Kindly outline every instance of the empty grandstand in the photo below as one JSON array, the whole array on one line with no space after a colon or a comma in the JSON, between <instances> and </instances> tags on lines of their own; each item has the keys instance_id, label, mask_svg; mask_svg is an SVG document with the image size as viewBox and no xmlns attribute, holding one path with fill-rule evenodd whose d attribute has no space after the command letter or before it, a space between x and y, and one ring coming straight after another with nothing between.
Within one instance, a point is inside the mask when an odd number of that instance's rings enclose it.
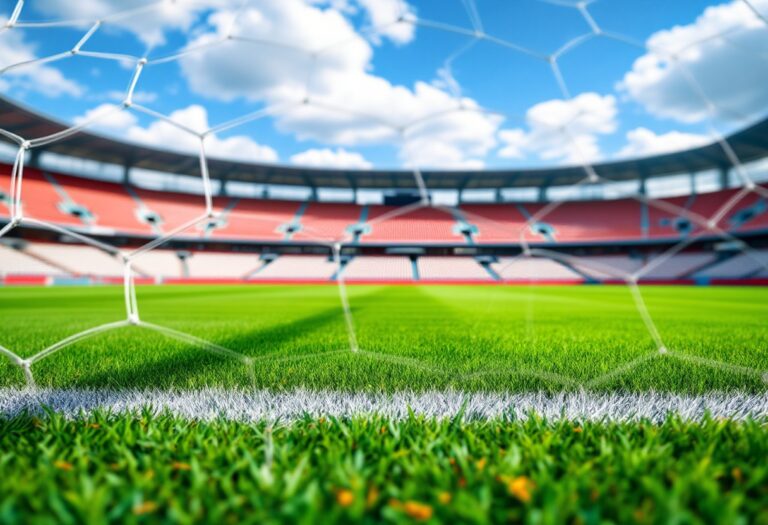
<instances>
[{"instance_id":1,"label":"empty grandstand","mask_svg":"<svg viewBox=\"0 0 768 525\"><path fill-rule=\"evenodd\" d=\"M193 180L197 158L133 145L82 132L29 154L24 173L23 216L33 219L1 241L0 274L6 283L112 282L122 277L123 263L119 256L82 243L68 234L41 227L34 220L56 225L129 249L174 232L172 238L158 249L137 255L132 270L146 282L268 282L272 281L353 282L613 282L629 275L648 282L699 282L744 280L755 283L766 277L763 260L768 252L768 207L764 192L746 192L718 145L644 159L596 165L602 184L574 185L582 174L575 168L488 172L425 172L421 175L430 190L453 193L454 203L442 204L430 192L426 202L408 172L350 172L268 166L210 160L210 172L220 191L212 200L213 216L203 221L204 196L172 185L180 177ZM768 120L730 136L729 141L760 179L765 181ZM18 134L33 128L52 134L64 128L60 123L4 100L0 100L0 126ZM0 163L0 222L10 223L13 164ZM682 173L691 181L686 195L653 195L649 188ZM326 202L318 196L329 187L346 193L346 198ZM83 159L102 169L77 169ZM531 248L552 252L532 257ZM339 246L338 260L333 259L333 245ZM471 195L478 191L487 193L483 200ZM707 191L696 191L705 181Z\"/></svg>"}]
</instances>

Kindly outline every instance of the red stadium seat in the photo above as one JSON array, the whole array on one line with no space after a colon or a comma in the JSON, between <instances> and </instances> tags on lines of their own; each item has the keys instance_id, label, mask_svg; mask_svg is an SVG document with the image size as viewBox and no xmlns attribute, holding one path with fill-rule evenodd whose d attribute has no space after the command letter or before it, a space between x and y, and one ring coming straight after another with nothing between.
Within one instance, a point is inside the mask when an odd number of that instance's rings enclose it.
<instances>
[{"instance_id":1,"label":"red stadium seat","mask_svg":"<svg viewBox=\"0 0 768 525\"><path fill-rule=\"evenodd\" d=\"M83 222L78 217L66 213L59 208L62 198L55 190L53 186L46 180L40 171L27 167L24 171L22 186L22 204L23 214L27 217L63 225L82 226ZM0 177L3 191L7 193L10 191L10 185L12 168L4 164Z\"/></svg>"},{"instance_id":2,"label":"red stadium seat","mask_svg":"<svg viewBox=\"0 0 768 525\"><path fill-rule=\"evenodd\" d=\"M291 223L300 207L300 203L293 201L250 200L242 199L236 205L225 217L225 223L222 228L214 230L212 234L212 238L241 239L249 239L268 240L272 241L285 239L285 232L281 230L281 226Z\"/></svg>"},{"instance_id":3,"label":"red stadium seat","mask_svg":"<svg viewBox=\"0 0 768 525\"><path fill-rule=\"evenodd\" d=\"M573 201L550 205L535 203L513 204L463 204L455 216L448 210L433 208L417 208L401 214L403 207L370 205L358 241L364 244L385 243L465 244L468 239L459 229L461 216L469 225L472 241L477 244L514 244L519 242L522 234L527 241L536 243L593 242L651 239L678 239L690 233L705 231L702 226L685 217L687 213L709 219L742 190L733 189L713 193L655 200L646 205L632 199L601 201ZM153 235L170 231L203 215L205 209L203 196L133 188L130 192L119 184L56 174L48 178L38 170L26 168L24 173L22 199L25 216L62 225L136 235ZM208 228L203 225L187 230L181 236L232 240L261 241L329 242L351 239L351 227L360 223L366 208L353 204L244 199L216 197L213 210L224 212L222 218ZM742 232L768 229L768 202L754 193L748 193L725 212L718 225L723 229ZM0 190L9 195L11 166L0 164ZM140 218L142 208L158 216L157 228ZM539 216L537 224L541 231L532 231L526 221ZM7 204L0 206L0 215L11 215ZM65 205L75 205L74 213L68 213ZM647 214L647 229L643 225L644 207ZM86 212L87 217L77 217L77 211Z\"/></svg>"},{"instance_id":4,"label":"red stadium seat","mask_svg":"<svg viewBox=\"0 0 768 525\"><path fill-rule=\"evenodd\" d=\"M349 237L347 229L358 222L361 214L361 207L353 204L321 203L311 203L301 217L301 228L291 239L301 241L323 240L327 241L342 240Z\"/></svg>"},{"instance_id":5,"label":"red stadium seat","mask_svg":"<svg viewBox=\"0 0 768 525\"><path fill-rule=\"evenodd\" d=\"M399 208L390 206L371 206L369 211L368 220L370 231L361 236L361 242L366 243L400 242L457 243L464 243L464 238L458 233L454 233L454 227L457 223L456 219L448 212L432 208L422 208L416 209L402 215L387 216Z\"/></svg>"}]
</instances>

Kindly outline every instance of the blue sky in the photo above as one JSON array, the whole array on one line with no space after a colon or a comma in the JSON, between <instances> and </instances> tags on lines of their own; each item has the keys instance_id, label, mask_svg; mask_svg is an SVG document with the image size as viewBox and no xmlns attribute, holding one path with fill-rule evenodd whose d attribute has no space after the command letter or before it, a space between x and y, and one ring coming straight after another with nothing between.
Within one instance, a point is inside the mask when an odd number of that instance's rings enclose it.
<instances>
[{"instance_id":1,"label":"blue sky","mask_svg":"<svg viewBox=\"0 0 768 525\"><path fill-rule=\"evenodd\" d=\"M768 109L768 25L758 14L768 14L768 0L600 0L582 3L569 0L280 0L229 1L225 0L178 1L41 0L25 4L15 24L0 34L0 68L32 62L5 70L0 79L2 93L59 119L73 123L89 122L94 130L133 141L194 152L200 139L155 116L155 112L198 132L263 109L266 116L205 138L208 155L282 164L352 167L494 168L592 163L607 159L641 156L713 142L716 133L727 133L765 116ZM118 110L141 57L148 59L131 97L136 106ZM34 62L72 49L98 19L103 21L75 55L49 62ZM3 0L0 17L7 22L16 2ZM36 22L76 20L70 25L38 27ZM158 59L186 50L168 63ZM118 61L113 53L133 57Z\"/></svg>"}]
</instances>

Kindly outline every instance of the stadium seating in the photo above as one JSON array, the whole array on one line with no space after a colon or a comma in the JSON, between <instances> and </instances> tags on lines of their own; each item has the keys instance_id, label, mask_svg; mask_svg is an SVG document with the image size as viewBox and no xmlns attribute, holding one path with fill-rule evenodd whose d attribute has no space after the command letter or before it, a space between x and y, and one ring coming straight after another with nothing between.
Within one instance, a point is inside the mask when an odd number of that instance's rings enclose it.
<instances>
[{"instance_id":1,"label":"stadium seating","mask_svg":"<svg viewBox=\"0 0 768 525\"><path fill-rule=\"evenodd\" d=\"M768 208L764 199L754 194L740 195L741 190L733 189L718 192L689 196L664 199L658 204L649 206L649 235L653 238L675 237L680 235L679 224L688 229L688 234L696 234L707 230L701 223L701 219L709 220L715 216L721 209L725 205L738 195L739 199L728 210L717 223L717 227L725 230L742 231L748 231L768 228ZM687 217L677 209L683 209L690 213L691 217ZM745 215L749 210L754 213Z\"/></svg>"},{"instance_id":2,"label":"stadium seating","mask_svg":"<svg viewBox=\"0 0 768 525\"><path fill-rule=\"evenodd\" d=\"M134 192L144 207L148 210L155 213L160 219L158 226L160 231L165 233L174 230L200 216L205 212L204 198L198 195L178 194L153 191L141 189L134 189ZM202 230L190 228L184 232L184 237L198 237L202 236ZM214 203L214 209L221 210L226 204L226 199L216 199Z\"/></svg>"},{"instance_id":3,"label":"stadium seating","mask_svg":"<svg viewBox=\"0 0 768 525\"><path fill-rule=\"evenodd\" d=\"M553 228L552 238L559 242L567 241L571 242L576 241L589 242L622 239L638 239L642 237L641 208L637 201L626 199L621 200L582 202L567 202L554 207L542 217L542 221ZM543 237L539 236L536 240L541 241Z\"/></svg>"},{"instance_id":4,"label":"stadium seating","mask_svg":"<svg viewBox=\"0 0 768 525\"><path fill-rule=\"evenodd\" d=\"M124 272L124 266L121 259L96 248L90 246L48 243L31 243L25 248L25 253L50 261L54 261L63 268L68 269L73 275L83 275L100 277L113 276L122 276Z\"/></svg>"},{"instance_id":5,"label":"stadium seating","mask_svg":"<svg viewBox=\"0 0 768 525\"><path fill-rule=\"evenodd\" d=\"M437 257L427 256L418 258L418 267L420 279L425 281L434 280L474 280L485 281L492 280L491 275L472 257Z\"/></svg>"},{"instance_id":6,"label":"stadium seating","mask_svg":"<svg viewBox=\"0 0 768 525\"><path fill-rule=\"evenodd\" d=\"M665 259L665 254L658 254L654 257L650 257L646 259L648 271L643 274L642 278L646 280L659 280L682 279L690 277L696 270L712 262L716 257L710 253L680 253Z\"/></svg>"},{"instance_id":7,"label":"stadium seating","mask_svg":"<svg viewBox=\"0 0 768 525\"><path fill-rule=\"evenodd\" d=\"M169 279L187 277L184 273L182 262L176 251L163 249L157 249L143 253L135 258L133 263L133 267L138 274L144 275L158 279Z\"/></svg>"},{"instance_id":8,"label":"stadium seating","mask_svg":"<svg viewBox=\"0 0 768 525\"><path fill-rule=\"evenodd\" d=\"M419 208L398 216L396 213L404 210L389 206L371 206L369 210L368 222L371 230L360 238L362 243L417 243L421 242L436 243L464 243L463 238L461 234L454 232L454 227L457 223L456 219L449 213L440 209L428 208Z\"/></svg>"},{"instance_id":9,"label":"stadium seating","mask_svg":"<svg viewBox=\"0 0 768 525\"><path fill-rule=\"evenodd\" d=\"M759 196L755 194L749 194L742 199L735 207L735 212L728 215L727 221L721 226L728 230L739 231L768 230L768 199Z\"/></svg>"},{"instance_id":10,"label":"stadium seating","mask_svg":"<svg viewBox=\"0 0 768 525\"><path fill-rule=\"evenodd\" d=\"M388 280L411 280L413 277L413 270L411 262L408 257L396 256L359 256L352 259L345 267L343 273L344 279L350 281L361 280L365 281Z\"/></svg>"},{"instance_id":11,"label":"stadium seating","mask_svg":"<svg viewBox=\"0 0 768 525\"><path fill-rule=\"evenodd\" d=\"M342 240L349 237L348 228L359 221L361 214L361 207L349 204L321 203L310 203L300 220L302 228L293 235L292 240L299 241L320 241L331 242L337 240Z\"/></svg>"},{"instance_id":12,"label":"stadium seating","mask_svg":"<svg viewBox=\"0 0 768 525\"><path fill-rule=\"evenodd\" d=\"M138 234L151 234L152 230L149 224L139 221L136 214L137 210L136 204L123 189L120 185L61 175L49 178L71 199L73 203L90 212L93 217L93 224L100 228L108 228L118 232Z\"/></svg>"},{"instance_id":13,"label":"stadium seating","mask_svg":"<svg viewBox=\"0 0 768 525\"><path fill-rule=\"evenodd\" d=\"M574 268L584 275L595 279L604 280L620 279L627 275L632 274L644 266L644 262L642 258L637 258L626 255L604 255L600 256L581 256L573 259L572 263Z\"/></svg>"},{"instance_id":14,"label":"stadium seating","mask_svg":"<svg viewBox=\"0 0 768 525\"><path fill-rule=\"evenodd\" d=\"M583 280L581 276L571 269L553 260L539 257L529 258L518 257L516 258L501 258L490 266L501 279L512 282L523 281L566 282L577 282Z\"/></svg>"},{"instance_id":15,"label":"stadium seating","mask_svg":"<svg viewBox=\"0 0 768 525\"><path fill-rule=\"evenodd\" d=\"M192 252L186 259L189 277L195 279L242 279L256 270L262 264L257 255L225 252Z\"/></svg>"},{"instance_id":16,"label":"stadium seating","mask_svg":"<svg viewBox=\"0 0 768 525\"><path fill-rule=\"evenodd\" d=\"M237 201L234 207L225 215L224 222L221 227L214 230L211 234L212 238L230 239L255 239L267 241L280 241L286 239L286 231L284 227L293 222L301 204L294 201L242 200Z\"/></svg>"},{"instance_id":17,"label":"stadium seating","mask_svg":"<svg viewBox=\"0 0 768 525\"><path fill-rule=\"evenodd\" d=\"M640 205L637 201L625 200L616 201L568 202L550 207L538 221L537 216L545 206L538 204L515 204L463 205L462 210L468 211L467 218L480 229L474 239L480 244L519 242L522 234L528 242L548 242L600 241L618 239L639 239L642 235ZM550 235L544 235L533 230L527 225L526 220L532 220L533 225L545 225Z\"/></svg>"},{"instance_id":18,"label":"stadium seating","mask_svg":"<svg viewBox=\"0 0 768 525\"><path fill-rule=\"evenodd\" d=\"M264 266L250 277L256 280L296 280L298 275L300 279L317 280L329 280L336 271L337 266L325 256L297 255L284 255Z\"/></svg>"},{"instance_id":19,"label":"stadium seating","mask_svg":"<svg viewBox=\"0 0 768 525\"><path fill-rule=\"evenodd\" d=\"M17 275L59 275L67 273L67 272L58 267L16 249L0 244L0 276Z\"/></svg>"},{"instance_id":20,"label":"stadium seating","mask_svg":"<svg viewBox=\"0 0 768 525\"><path fill-rule=\"evenodd\" d=\"M482 205L462 205L461 209L465 214L465 218L467 222L474 225L478 228L478 232L473 235L473 240L478 244L500 244L520 241L520 232L525 233L528 229L526 222L526 218L517 207L509 204L484 204Z\"/></svg>"},{"instance_id":21,"label":"stadium seating","mask_svg":"<svg viewBox=\"0 0 768 525\"><path fill-rule=\"evenodd\" d=\"M22 187L23 191L22 208L25 215L41 220L63 225L79 227L83 225L83 221L73 215L66 214L57 206L63 201L62 196L57 193L55 189L43 176L42 172L31 168L25 169ZM0 174L0 189L9 195L12 168L4 164Z\"/></svg>"},{"instance_id":22,"label":"stadium seating","mask_svg":"<svg viewBox=\"0 0 768 525\"><path fill-rule=\"evenodd\" d=\"M617 281L646 267L650 270L641 276L644 281L666 281L700 279L743 279L768 277L768 250L758 250L747 254L733 254L718 261L718 256L711 252L679 252L657 264L664 252L640 256L618 255L596 255L569 257L563 260L540 257L501 257L486 268L472 256L421 256L416 259L416 272L410 257L404 256L357 255L344 264L343 275L347 282L402 281L439 282L443 281L492 282L581 282L585 280ZM134 258L133 267L136 276L162 282L183 279L213 281L333 281L339 268L328 255L280 255L271 260L263 260L257 254L220 251L179 251L157 248ZM122 279L124 269L120 259L91 246L42 242L26 242L16 245L0 244L0 277L19 276L86 278L118 282Z\"/></svg>"},{"instance_id":23,"label":"stadium seating","mask_svg":"<svg viewBox=\"0 0 768 525\"><path fill-rule=\"evenodd\" d=\"M363 244L506 244L520 242L520 231L529 243L598 243L618 240L675 239L704 230L677 210L685 210L706 218L713 216L724 204L741 190L733 189L714 193L664 199L647 205L631 199L565 202L554 206L531 229L526 222L536 217L545 205L532 203L486 204L463 204L455 211L433 208L419 208L403 213L403 208L376 205L366 207L349 204L246 199L219 197L214 199L214 210L222 213L220 220L185 231L182 237L275 242L330 242L350 237L356 225L360 225L359 242ZM95 233L140 235L148 236L170 231L203 214L204 204L203 196L125 187L119 184L56 174L25 168L22 206L26 216ZM768 204L764 198L749 193L725 213L719 224L722 228L740 232L768 230ZM0 191L9 194L11 166L3 163L0 167ZM8 216L10 211L6 203L0 206L0 216ZM147 216L157 218L152 225Z\"/></svg>"},{"instance_id":24,"label":"stadium seating","mask_svg":"<svg viewBox=\"0 0 768 525\"><path fill-rule=\"evenodd\" d=\"M702 218L706 220L717 212L720 205L724 204L734 193L730 190L708 195L688 196L665 199L658 203L652 203L648 205L649 230L649 238L669 238L680 237L698 233L706 230L700 222ZM710 198L713 194L715 199Z\"/></svg>"},{"instance_id":25,"label":"stadium seating","mask_svg":"<svg viewBox=\"0 0 768 525\"><path fill-rule=\"evenodd\" d=\"M766 272L765 268L768 263L768 250L761 250L752 252L748 254L742 253L726 259L705 269L697 274L698 277L713 278L744 278L756 276L764 276Z\"/></svg>"}]
</instances>

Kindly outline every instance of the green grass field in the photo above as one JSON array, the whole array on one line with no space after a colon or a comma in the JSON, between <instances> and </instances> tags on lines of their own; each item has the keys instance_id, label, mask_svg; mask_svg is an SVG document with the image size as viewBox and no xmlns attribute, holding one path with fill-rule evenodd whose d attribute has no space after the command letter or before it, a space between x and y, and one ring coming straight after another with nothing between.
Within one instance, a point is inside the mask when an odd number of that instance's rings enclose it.
<instances>
[{"instance_id":1,"label":"green grass field","mask_svg":"<svg viewBox=\"0 0 768 525\"><path fill-rule=\"evenodd\" d=\"M768 430L757 422L707 421L695 424L672 419L659 426L640 423L547 423L539 420L462 423L457 420L434 421L417 418L396 422L372 418L338 421L304 420L289 426L216 421L194 423L169 416L118 418L98 414L70 422L56 415L41 419L19 418L0 422L0 522L5 524L86 523L364 523L649 523L768 523L768 466Z\"/></svg>"},{"instance_id":2,"label":"green grass field","mask_svg":"<svg viewBox=\"0 0 768 525\"><path fill-rule=\"evenodd\" d=\"M148 411L111 414L95 411L69 419L57 412L0 416L0 523L418 523L768 523L768 420L685 420L670 417L663 422L543 420L539 418L465 420L460 412L450 419L424 418L388 419L378 415L281 421L196 420ZM194 286L138 287L141 321L186 333L235 352L225 356L144 326L125 326L73 344L33 364L32 369L38 386L125 389L259 388L279 392L300 388L343 392L451 391L498 392L598 390L602 392L749 393L767 395L763 375L768 366L768 293L765 288L642 287L642 296L669 353L661 356L628 287L442 286L348 286L360 352L352 353L336 286L312 286ZM121 287L87 288L0 288L1 345L26 358L77 332L125 318ZM0 387L22 387L25 381L19 366L0 358Z\"/></svg>"},{"instance_id":3,"label":"green grass field","mask_svg":"<svg viewBox=\"0 0 768 525\"><path fill-rule=\"evenodd\" d=\"M193 335L254 359L253 371L239 359L218 355L142 327L124 327L74 344L34 364L33 371L38 385L65 387L253 387L279 389L301 386L313 389L388 391L445 388L478 391L564 390L580 388L671 391L695 393L717 390L766 391L761 371L768 370L768 292L765 288L642 287L642 296L664 342L672 354L661 357L627 287L380 286L348 286L350 301L361 352L351 353L336 286L193 286L139 287L138 298L141 320ZM1 344L25 358L76 332L125 318L121 287L88 288L0 288ZM4 358L0 362L0 386L22 385L24 375ZM725 367L707 366L703 363L725 363Z\"/></svg>"}]
</instances>

